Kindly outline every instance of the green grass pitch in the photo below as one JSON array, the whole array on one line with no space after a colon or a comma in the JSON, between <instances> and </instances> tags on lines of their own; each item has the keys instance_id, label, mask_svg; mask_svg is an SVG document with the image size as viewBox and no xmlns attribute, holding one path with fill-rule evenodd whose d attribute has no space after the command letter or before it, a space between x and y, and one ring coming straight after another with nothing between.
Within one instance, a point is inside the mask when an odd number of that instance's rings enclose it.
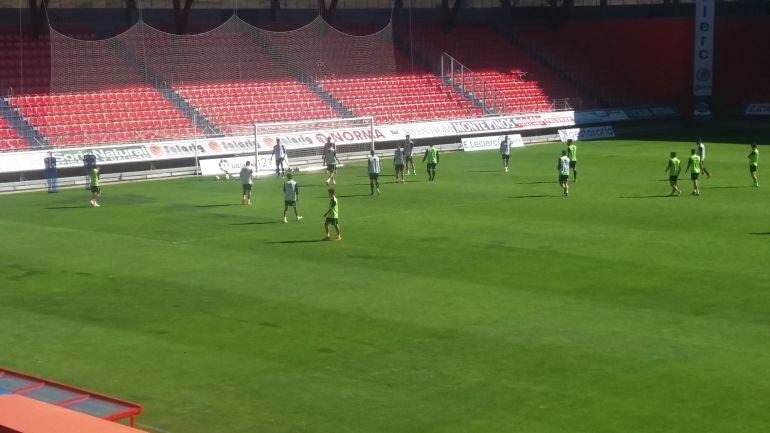
<instances>
[{"instance_id":1,"label":"green grass pitch","mask_svg":"<svg viewBox=\"0 0 770 433\"><path fill-rule=\"evenodd\" d=\"M240 183L197 178L103 186L102 208L89 208L84 190L0 196L0 365L144 403L140 424L174 433L461 433L770 432L770 178L760 160L760 189L750 188L746 145L709 144L708 167L714 176L702 182L702 196L691 198L689 180L680 181L684 196L671 199L664 169L671 149L685 161L690 144L621 140L579 143L579 178L568 198L562 197L555 172L560 143L514 150L510 174L503 174L497 152L443 154L436 183L427 182L423 167L403 185L392 185L391 160L384 160L383 195L371 199L364 165L350 165L340 170L338 186L343 242L320 242L327 200L322 174L299 174L301 223L282 224L281 182L271 178L256 182L253 207L240 206Z\"/></svg>"}]
</instances>

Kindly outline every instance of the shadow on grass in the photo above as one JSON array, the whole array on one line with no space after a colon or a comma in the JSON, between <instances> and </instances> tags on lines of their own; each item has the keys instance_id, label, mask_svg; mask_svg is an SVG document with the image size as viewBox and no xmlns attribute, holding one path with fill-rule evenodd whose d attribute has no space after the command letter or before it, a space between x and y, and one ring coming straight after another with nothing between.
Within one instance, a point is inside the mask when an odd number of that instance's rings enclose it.
<instances>
[{"instance_id":1,"label":"shadow on grass","mask_svg":"<svg viewBox=\"0 0 770 433\"><path fill-rule=\"evenodd\" d=\"M199 205L194 205L194 207L201 208L210 208L221 207L238 206L242 206L241 204L235 203L232 203L228 204L219 204Z\"/></svg>"},{"instance_id":2,"label":"shadow on grass","mask_svg":"<svg viewBox=\"0 0 770 433\"><path fill-rule=\"evenodd\" d=\"M664 195L656 195L636 196L621 196L618 198L629 199L635 199L656 198L661 198L676 197L666 194Z\"/></svg>"},{"instance_id":3,"label":"shadow on grass","mask_svg":"<svg viewBox=\"0 0 770 433\"><path fill-rule=\"evenodd\" d=\"M553 183L554 184L558 184L558 182L554 180L555 181L543 181L523 182L515 182L515 184L526 185L545 184L549 184Z\"/></svg>"},{"instance_id":4,"label":"shadow on grass","mask_svg":"<svg viewBox=\"0 0 770 433\"><path fill-rule=\"evenodd\" d=\"M311 240L297 240L275 241L266 241L265 244L299 244L310 243L325 242L321 239L313 239Z\"/></svg>"},{"instance_id":5,"label":"shadow on grass","mask_svg":"<svg viewBox=\"0 0 770 433\"><path fill-rule=\"evenodd\" d=\"M515 199L536 198L556 198L564 196L562 195L564 194L559 194L557 195L529 195L515 196L511 196L508 198Z\"/></svg>"},{"instance_id":6,"label":"shadow on grass","mask_svg":"<svg viewBox=\"0 0 770 433\"><path fill-rule=\"evenodd\" d=\"M703 189L736 189L751 188L751 186L715 186L713 187L705 186L700 187Z\"/></svg>"},{"instance_id":7,"label":"shadow on grass","mask_svg":"<svg viewBox=\"0 0 770 433\"><path fill-rule=\"evenodd\" d=\"M350 195L340 195L337 197L341 198L345 198L362 197L368 197L371 195L369 194L352 194Z\"/></svg>"},{"instance_id":8,"label":"shadow on grass","mask_svg":"<svg viewBox=\"0 0 770 433\"><path fill-rule=\"evenodd\" d=\"M502 170L469 170L466 172L471 173L504 173L504 171Z\"/></svg>"},{"instance_id":9,"label":"shadow on grass","mask_svg":"<svg viewBox=\"0 0 770 433\"><path fill-rule=\"evenodd\" d=\"M770 235L770 232L752 232L754 233L750 233L750 235Z\"/></svg>"},{"instance_id":10,"label":"shadow on grass","mask_svg":"<svg viewBox=\"0 0 770 433\"><path fill-rule=\"evenodd\" d=\"M58 210L77 209L84 209L87 207L85 206L77 205L74 205L70 206L60 206L48 207L44 209L51 210Z\"/></svg>"},{"instance_id":11,"label":"shadow on grass","mask_svg":"<svg viewBox=\"0 0 770 433\"><path fill-rule=\"evenodd\" d=\"M278 224L281 221L263 221L261 222L252 222L232 223L228 225L234 226L253 225Z\"/></svg>"}]
</instances>

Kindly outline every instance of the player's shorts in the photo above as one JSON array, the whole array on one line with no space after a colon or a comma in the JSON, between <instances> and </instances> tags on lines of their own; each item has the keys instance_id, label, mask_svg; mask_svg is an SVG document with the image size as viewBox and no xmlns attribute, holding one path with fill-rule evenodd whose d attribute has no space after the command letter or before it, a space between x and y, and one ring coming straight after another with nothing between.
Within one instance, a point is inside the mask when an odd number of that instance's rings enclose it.
<instances>
[{"instance_id":1,"label":"player's shorts","mask_svg":"<svg viewBox=\"0 0 770 433\"><path fill-rule=\"evenodd\" d=\"M413 162L413 156L409 155L410 156L405 156L405 162Z\"/></svg>"},{"instance_id":2,"label":"player's shorts","mask_svg":"<svg viewBox=\"0 0 770 433\"><path fill-rule=\"evenodd\" d=\"M696 180L699 178L699 174L701 173L691 173L691 180Z\"/></svg>"},{"instance_id":3,"label":"player's shorts","mask_svg":"<svg viewBox=\"0 0 770 433\"><path fill-rule=\"evenodd\" d=\"M571 169L575 169L576 167L576 165L577 161L570 161L569 166Z\"/></svg>"},{"instance_id":4,"label":"player's shorts","mask_svg":"<svg viewBox=\"0 0 770 433\"><path fill-rule=\"evenodd\" d=\"M326 220L326 224L336 225L338 224L338 220L337 218L333 218L327 217Z\"/></svg>"},{"instance_id":5,"label":"player's shorts","mask_svg":"<svg viewBox=\"0 0 770 433\"><path fill-rule=\"evenodd\" d=\"M559 180L560 184L562 182L568 181L569 177L569 175L565 175L561 174L559 176Z\"/></svg>"},{"instance_id":6,"label":"player's shorts","mask_svg":"<svg viewBox=\"0 0 770 433\"><path fill-rule=\"evenodd\" d=\"M510 155L504 154L500 154L502 155L502 159L508 161L510 159Z\"/></svg>"},{"instance_id":7,"label":"player's shorts","mask_svg":"<svg viewBox=\"0 0 770 433\"><path fill-rule=\"evenodd\" d=\"M90 187L90 191L93 193L100 193L100 187L98 186L91 185Z\"/></svg>"},{"instance_id":8,"label":"player's shorts","mask_svg":"<svg viewBox=\"0 0 770 433\"><path fill-rule=\"evenodd\" d=\"M427 166L427 168L431 170L435 170L437 166L437 163L428 163Z\"/></svg>"},{"instance_id":9,"label":"player's shorts","mask_svg":"<svg viewBox=\"0 0 770 433\"><path fill-rule=\"evenodd\" d=\"M285 200L285 206L289 206L293 207L296 206L296 200Z\"/></svg>"},{"instance_id":10,"label":"player's shorts","mask_svg":"<svg viewBox=\"0 0 770 433\"><path fill-rule=\"evenodd\" d=\"M370 173L369 175L369 179L372 180L378 180L379 176L379 173Z\"/></svg>"},{"instance_id":11,"label":"player's shorts","mask_svg":"<svg viewBox=\"0 0 770 433\"><path fill-rule=\"evenodd\" d=\"M277 167L281 167L283 164L284 158L276 158L275 162Z\"/></svg>"},{"instance_id":12,"label":"player's shorts","mask_svg":"<svg viewBox=\"0 0 770 433\"><path fill-rule=\"evenodd\" d=\"M676 176L670 176L669 179L670 182L677 182L678 180L678 175Z\"/></svg>"},{"instance_id":13,"label":"player's shorts","mask_svg":"<svg viewBox=\"0 0 770 433\"><path fill-rule=\"evenodd\" d=\"M327 171L330 172L335 172L336 170L336 164L327 164Z\"/></svg>"},{"instance_id":14,"label":"player's shorts","mask_svg":"<svg viewBox=\"0 0 770 433\"><path fill-rule=\"evenodd\" d=\"M245 194L251 191L252 189L252 185L250 184L243 184L243 193Z\"/></svg>"},{"instance_id":15,"label":"player's shorts","mask_svg":"<svg viewBox=\"0 0 770 433\"><path fill-rule=\"evenodd\" d=\"M757 171L757 166L755 165L750 165L749 168L750 173L753 173Z\"/></svg>"},{"instance_id":16,"label":"player's shorts","mask_svg":"<svg viewBox=\"0 0 770 433\"><path fill-rule=\"evenodd\" d=\"M396 164L395 166L395 170L398 171L403 171L404 169L404 164Z\"/></svg>"}]
</instances>

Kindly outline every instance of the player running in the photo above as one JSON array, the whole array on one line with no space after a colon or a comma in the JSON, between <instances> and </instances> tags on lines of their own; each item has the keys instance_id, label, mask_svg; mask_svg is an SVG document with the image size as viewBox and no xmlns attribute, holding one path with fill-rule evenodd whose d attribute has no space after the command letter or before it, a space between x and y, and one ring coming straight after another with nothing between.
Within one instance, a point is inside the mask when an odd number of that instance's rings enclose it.
<instances>
[{"instance_id":1,"label":"player running","mask_svg":"<svg viewBox=\"0 0 770 433\"><path fill-rule=\"evenodd\" d=\"M568 139L567 144L567 148L568 158L570 159L570 163L569 167L573 172L573 182L577 182L577 171L576 167L577 161L577 147L574 143L572 139Z\"/></svg>"},{"instance_id":2,"label":"player running","mask_svg":"<svg viewBox=\"0 0 770 433\"><path fill-rule=\"evenodd\" d=\"M246 161L239 174L243 188L242 189L242 205L251 205L251 198L253 170L250 164L250 161Z\"/></svg>"},{"instance_id":3,"label":"player running","mask_svg":"<svg viewBox=\"0 0 770 433\"><path fill-rule=\"evenodd\" d=\"M335 189L331 188L328 192L330 199L329 208L324 215L325 219L324 230L325 228L325 236L323 240L330 240L329 226L333 225L336 231L337 235L336 240L342 240L340 228L338 220L339 215L339 211L338 200L335 193Z\"/></svg>"},{"instance_id":4,"label":"player running","mask_svg":"<svg viewBox=\"0 0 770 433\"><path fill-rule=\"evenodd\" d=\"M405 153L400 143L394 153L394 157L393 161L395 172L395 182L398 183L400 178L402 184L405 183L404 175L405 157Z\"/></svg>"},{"instance_id":5,"label":"player running","mask_svg":"<svg viewBox=\"0 0 770 433\"><path fill-rule=\"evenodd\" d=\"M375 186L378 196L381 192L379 185L380 163L380 158L376 155L374 150L371 150L368 159L368 173L370 181L370 187L371 191L370 196L374 196Z\"/></svg>"},{"instance_id":6,"label":"player running","mask_svg":"<svg viewBox=\"0 0 770 433\"><path fill-rule=\"evenodd\" d=\"M701 160L697 153L696 149L691 149L691 154L688 160L688 164L686 170L690 172L692 183L693 181L693 190L691 195L697 196L701 195L699 193L698 179L701 172Z\"/></svg>"},{"instance_id":7,"label":"player running","mask_svg":"<svg viewBox=\"0 0 770 433\"><path fill-rule=\"evenodd\" d=\"M427 164L427 170L429 177L429 181L433 181L435 178L437 165L439 161L439 154L438 149L434 148L434 144L430 144L429 148L426 150L422 160L422 162L428 161Z\"/></svg>"},{"instance_id":8,"label":"player running","mask_svg":"<svg viewBox=\"0 0 770 433\"><path fill-rule=\"evenodd\" d=\"M286 158L286 152L285 145L281 144L280 139L276 139L276 144L273 149L273 157L275 161L276 167L276 177L280 178L285 174L285 169L284 165Z\"/></svg>"},{"instance_id":9,"label":"player running","mask_svg":"<svg viewBox=\"0 0 770 433\"><path fill-rule=\"evenodd\" d=\"M500 149L501 157L503 162L504 172L507 173L509 172L509 162L511 151L511 144L508 136L506 135L504 139L500 144Z\"/></svg>"},{"instance_id":10,"label":"player running","mask_svg":"<svg viewBox=\"0 0 770 433\"><path fill-rule=\"evenodd\" d=\"M757 175L758 159L759 159L758 154L759 154L757 144L752 142L751 146L752 150L748 157L750 163L749 168L750 174L752 178L753 182L752 186L757 188L759 187Z\"/></svg>"},{"instance_id":11,"label":"player running","mask_svg":"<svg viewBox=\"0 0 770 433\"><path fill-rule=\"evenodd\" d=\"M90 206L95 207L101 207L97 201L100 196L100 170L98 166L94 166L89 174L90 178L90 190L93 198L89 202Z\"/></svg>"},{"instance_id":12,"label":"player running","mask_svg":"<svg viewBox=\"0 0 770 433\"><path fill-rule=\"evenodd\" d=\"M283 185L284 199L284 206L283 217L284 223L287 223L287 212L289 207L293 208L295 215L297 221L301 221L303 217L298 215L297 204L299 193L299 188L291 173L286 174L287 180Z\"/></svg>"},{"instance_id":13,"label":"player running","mask_svg":"<svg viewBox=\"0 0 770 433\"><path fill-rule=\"evenodd\" d=\"M697 144L697 154L701 160L701 170L706 177L709 178L711 177L710 172L706 168L705 164L706 158L706 150L705 145L700 138Z\"/></svg>"},{"instance_id":14,"label":"player running","mask_svg":"<svg viewBox=\"0 0 770 433\"><path fill-rule=\"evenodd\" d=\"M416 171L413 159L414 146L414 142L410 139L410 135L406 134L403 147L405 160L405 168L408 175L411 165L411 174L416 176Z\"/></svg>"},{"instance_id":15,"label":"player running","mask_svg":"<svg viewBox=\"0 0 770 433\"><path fill-rule=\"evenodd\" d=\"M329 177L326 181L326 185L332 185L336 184L335 177L337 169L337 166L340 162L337 156L336 147L335 143L332 142L330 136L326 141L325 148L324 161L327 167L327 172L329 173Z\"/></svg>"},{"instance_id":16,"label":"player running","mask_svg":"<svg viewBox=\"0 0 770 433\"><path fill-rule=\"evenodd\" d=\"M676 152L671 152L669 161L665 171L669 173L669 179L672 190L669 195L672 196L677 195L677 196L681 195L681 191L678 187L678 177L681 171L681 161L677 157Z\"/></svg>"},{"instance_id":17,"label":"player running","mask_svg":"<svg viewBox=\"0 0 770 433\"><path fill-rule=\"evenodd\" d=\"M559 182L563 190L564 197L568 197L569 193L569 187L568 183L569 181L570 159L567 155L567 150L562 150L561 156L558 160L557 165L557 169L559 173Z\"/></svg>"}]
</instances>

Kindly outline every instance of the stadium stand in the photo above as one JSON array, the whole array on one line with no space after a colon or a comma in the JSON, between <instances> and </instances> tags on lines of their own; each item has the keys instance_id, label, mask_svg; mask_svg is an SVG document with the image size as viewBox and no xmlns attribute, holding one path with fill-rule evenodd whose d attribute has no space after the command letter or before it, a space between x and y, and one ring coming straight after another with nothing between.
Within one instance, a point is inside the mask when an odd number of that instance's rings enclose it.
<instances>
[{"instance_id":1,"label":"stadium stand","mask_svg":"<svg viewBox=\"0 0 770 433\"><path fill-rule=\"evenodd\" d=\"M4 95L28 93L43 93L49 91L50 69L50 48L47 33L36 40L25 34L20 42L20 35L18 29L4 29L0 34L0 87Z\"/></svg>"},{"instance_id":2,"label":"stadium stand","mask_svg":"<svg viewBox=\"0 0 770 433\"><path fill-rule=\"evenodd\" d=\"M766 17L725 17L716 20L716 30L715 49L719 56L719 61L715 63L715 89L718 102L723 106L728 106L748 102L770 102L770 56L762 54L767 52L767 45L770 40L770 20Z\"/></svg>"},{"instance_id":3,"label":"stadium stand","mask_svg":"<svg viewBox=\"0 0 770 433\"><path fill-rule=\"evenodd\" d=\"M421 40L420 47L427 55L438 58L437 50L446 52L459 61L475 73L477 78L485 80L487 92L496 91L498 96L505 98L505 113L515 113L545 111L553 109L557 100L572 100L574 105L583 101L585 95L525 52L508 41L492 29L481 27L459 27L448 33L443 32L439 27L425 27L419 31ZM482 98L481 90L476 88L475 97Z\"/></svg>"},{"instance_id":4,"label":"stadium stand","mask_svg":"<svg viewBox=\"0 0 770 433\"><path fill-rule=\"evenodd\" d=\"M481 109L473 107L472 103L453 91L450 87L442 83L439 77L429 73L411 74L341 79L325 79L320 81L324 89L330 92L332 96L358 116L374 116L378 123L404 122L438 118L448 118L465 117L484 114Z\"/></svg>"},{"instance_id":5,"label":"stadium stand","mask_svg":"<svg viewBox=\"0 0 770 433\"><path fill-rule=\"evenodd\" d=\"M9 150L27 148L27 142L20 137L19 138L18 132L8 124L6 120L0 117L0 150Z\"/></svg>"},{"instance_id":6,"label":"stadium stand","mask_svg":"<svg viewBox=\"0 0 770 433\"><path fill-rule=\"evenodd\" d=\"M42 134L48 138L51 144L63 146L134 141L189 136L193 134L192 123L155 89L147 86L137 86L128 88L109 90L99 92L65 93L46 95L28 95L11 98L12 105Z\"/></svg>"}]
</instances>

